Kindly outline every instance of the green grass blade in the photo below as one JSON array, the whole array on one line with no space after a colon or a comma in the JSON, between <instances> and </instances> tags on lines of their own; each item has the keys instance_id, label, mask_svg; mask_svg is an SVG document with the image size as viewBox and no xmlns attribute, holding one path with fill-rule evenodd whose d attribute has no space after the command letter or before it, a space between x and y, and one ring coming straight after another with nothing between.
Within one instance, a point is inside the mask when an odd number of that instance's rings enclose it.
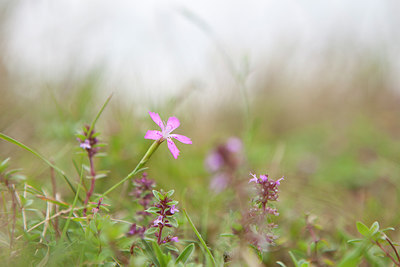
<instances>
[{"instance_id":1,"label":"green grass blade","mask_svg":"<svg viewBox=\"0 0 400 267\"><path fill-rule=\"evenodd\" d=\"M74 210L79 196L79 192L83 181L83 165L80 172L80 182L78 186L76 194L67 219L66 223L65 223L61 237L61 240L62 242L66 234L71 218L72 214Z\"/></svg>"},{"instance_id":2,"label":"green grass blade","mask_svg":"<svg viewBox=\"0 0 400 267\"><path fill-rule=\"evenodd\" d=\"M20 142L2 133L0 133L0 138L11 143L16 145L22 148L31 153L39 158L56 171L60 174L61 174L64 179L67 183L75 195L76 193L75 187L72 184L69 179L63 171L53 164L39 153L31 148ZM81 201L82 201L80 198L78 199Z\"/></svg>"},{"instance_id":3,"label":"green grass blade","mask_svg":"<svg viewBox=\"0 0 400 267\"><path fill-rule=\"evenodd\" d=\"M196 235L200 241L205 250L206 250L214 265L215 266L217 266L216 262L211 252L208 248L205 242L201 236L197 229L193 223L191 219L187 213L185 209L183 209L183 212L188 221Z\"/></svg>"},{"instance_id":4,"label":"green grass blade","mask_svg":"<svg viewBox=\"0 0 400 267\"><path fill-rule=\"evenodd\" d=\"M192 243L191 243L183 250L176 260L176 263L183 262L181 263L186 264L187 261L190 257L194 251L195 247L196 246Z\"/></svg>"},{"instance_id":5,"label":"green grass blade","mask_svg":"<svg viewBox=\"0 0 400 267\"><path fill-rule=\"evenodd\" d=\"M92 123L88 132L88 134L90 134L94 128L96 123L97 123L97 121L104 110L105 108L108 104L111 99L113 94L111 94L107 99L100 110L99 111L96 116Z\"/></svg>"}]
</instances>

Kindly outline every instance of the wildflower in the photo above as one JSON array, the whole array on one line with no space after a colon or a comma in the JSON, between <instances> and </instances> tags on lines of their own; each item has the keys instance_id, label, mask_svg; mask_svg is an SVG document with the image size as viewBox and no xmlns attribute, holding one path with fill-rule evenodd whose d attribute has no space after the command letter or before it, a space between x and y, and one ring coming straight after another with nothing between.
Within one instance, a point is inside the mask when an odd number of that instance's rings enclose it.
<instances>
[{"instance_id":1,"label":"wildflower","mask_svg":"<svg viewBox=\"0 0 400 267\"><path fill-rule=\"evenodd\" d=\"M258 185L259 191L258 195L256 199L256 203L261 205L264 211L270 214L277 215L279 213L275 210L277 209L270 208L266 206L269 200L270 201L276 201L278 198L278 194L279 192L277 188L280 184L280 181L284 179L283 177L275 181L271 179L268 179L268 175L260 175L258 179L256 175L255 175L251 173L249 174L253 177L249 180L249 182L254 182Z\"/></svg>"},{"instance_id":2,"label":"wildflower","mask_svg":"<svg viewBox=\"0 0 400 267\"><path fill-rule=\"evenodd\" d=\"M135 187L129 195L133 196L143 208L143 210L137 212L138 215L142 215L143 217L151 214L145 211L150 205L153 200L153 195L152 191L155 186L155 182L153 180L149 179L148 178L147 173L143 173L143 177L139 179L135 179L133 183Z\"/></svg>"},{"instance_id":3,"label":"wildflower","mask_svg":"<svg viewBox=\"0 0 400 267\"><path fill-rule=\"evenodd\" d=\"M94 129L92 129L89 134L90 126L88 125L87 124L84 128L83 133L78 135L77 141L81 144L78 145L83 149L87 151L89 157L93 157L99 150L99 147L94 147L98 144L99 140L96 137Z\"/></svg>"},{"instance_id":4,"label":"wildflower","mask_svg":"<svg viewBox=\"0 0 400 267\"><path fill-rule=\"evenodd\" d=\"M163 218L164 218L161 214L160 217L159 215L155 221L154 219L153 225L154 227L158 227L160 224L163 225Z\"/></svg>"},{"instance_id":5,"label":"wildflower","mask_svg":"<svg viewBox=\"0 0 400 267\"><path fill-rule=\"evenodd\" d=\"M210 187L214 192L219 193L223 191L228 185L231 179L231 178L228 174L224 173L217 173L213 178L210 184Z\"/></svg>"},{"instance_id":6,"label":"wildflower","mask_svg":"<svg viewBox=\"0 0 400 267\"><path fill-rule=\"evenodd\" d=\"M172 205L170 209L170 213L173 214L176 212L180 212L179 211L175 206L176 205Z\"/></svg>"},{"instance_id":7,"label":"wildflower","mask_svg":"<svg viewBox=\"0 0 400 267\"><path fill-rule=\"evenodd\" d=\"M169 240L172 242L179 242L179 241L178 237L173 237Z\"/></svg>"},{"instance_id":8,"label":"wildflower","mask_svg":"<svg viewBox=\"0 0 400 267\"><path fill-rule=\"evenodd\" d=\"M250 173L251 177L248 182L250 183L254 182L255 186L257 189L257 196L252 200L250 209L242 214L242 229L237 233L242 235L245 239L253 245L260 251L267 251L269 246L275 242L273 241L277 238L273 233L273 229L277 227L277 225L273 223L267 223L271 220L268 218L272 215L277 217L279 214L276 208L270 206L270 201L277 201L279 191L277 187L280 185L280 181L283 180L283 177L275 181L269 178L268 175L261 175L258 177L254 174Z\"/></svg>"},{"instance_id":9,"label":"wildflower","mask_svg":"<svg viewBox=\"0 0 400 267\"><path fill-rule=\"evenodd\" d=\"M129 236L137 235L141 237L142 239L144 236L144 234L146 230L146 228L144 227L137 226L136 223L133 223L130 228L127 234Z\"/></svg>"},{"instance_id":10,"label":"wildflower","mask_svg":"<svg viewBox=\"0 0 400 267\"><path fill-rule=\"evenodd\" d=\"M91 149L90 141L87 139L84 140L84 141L80 143L80 147L83 149L88 150L86 149Z\"/></svg>"},{"instance_id":11,"label":"wildflower","mask_svg":"<svg viewBox=\"0 0 400 267\"><path fill-rule=\"evenodd\" d=\"M161 128L161 131L154 130L150 130L146 132L145 139L158 140L160 143L167 139L167 144L170 151L175 159L177 158L180 152L176 146L172 139L173 138L185 144L192 144L191 139L185 136L177 134L172 134L170 133L180 126L179 120L175 117L170 117L166 124L162 121L158 113L149 112L150 116L155 123Z\"/></svg>"},{"instance_id":12,"label":"wildflower","mask_svg":"<svg viewBox=\"0 0 400 267\"><path fill-rule=\"evenodd\" d=\"M234 179L235 173L240 165L242 158L241 152L242 148L242 143L240 139L235 137L231 137L224 143L219 145L209 153L205 160L205 164L207 169L214 175L210 184L210 189L217 193L219 193L225 189Z\"/></svg>"},{"instance_id":13,"label":"wildflower","mask_svg":"<svg viewBox=\"0 0 400 267\"><path fill-rule=\"evenodd\" d=\"M159 201L153 206L158 210L151 212L157 215L157 218L153 222L153 227L158 228L158 232L155 232L155 236L157 237L157 243L162 244L170 242L178 242L178 239L168 235L164 238L162 238L162 234L165 227L171 228L172 227L177 227L176 221L173 214L180 211L176 207L177 201L173 201L170 197L173 193L173 190L166 193L162 193L155 191L153 191Z\"/></svg>"}]
</instances>

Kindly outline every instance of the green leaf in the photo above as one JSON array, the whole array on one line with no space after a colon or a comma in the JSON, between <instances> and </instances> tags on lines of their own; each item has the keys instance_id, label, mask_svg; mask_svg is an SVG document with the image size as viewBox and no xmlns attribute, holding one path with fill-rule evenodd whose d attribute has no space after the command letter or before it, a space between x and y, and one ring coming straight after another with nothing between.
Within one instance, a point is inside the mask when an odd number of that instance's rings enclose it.
<instances>
[{"instance_id":1,"label":"green leaf","mask_svg":"<svg viewBox=\"0 0 400 267\"><path fill-rule=\"evenodd\" d=\"M286 266L283 262L279 261L276 262L276 263L281 266L283 267L287 267Z\"/></svg>"},{"instance_id":2,"label":"green leaf","mask_svg":"<svg viewBox=\"0 0 400 267\"><path fill-rule=\"evenodd\" d=\"M164 197L161 193L156 190L151 191L153 192L153 194L158 201L160 201L164 199Z\"/></svg>"},{"instance_id":3,"label":"green leaf","mask_svg":"<svg viewBox=\"0 0 400 267\"><path fill-rule=\"evenodd\" d=\"M160 266L160 264L156 257L155 257L153 249L150 246L147 242L146 240L142 239L142 243L144 246L144 252L147 256L156 266Z\"/></svg>"},{"instance_id":4,"label":"green leaf","mask_svg":"<svg viewBox=\"0 0 400 267\"><path fill-rule=\"evenodd\" d=\"M194 252L195 246L192 242L191 244L190 244L186 247L178 257L176 260L176 263L183 262L181 263L185 264L192 254Z\"/></svg>"},{"instance_id":5,"label":"green leaf","mask_svg":"<svg viewBox=\"0 0 400 267\"><path fill-rule=\"evenodd\" d=\"M178 228L178 224L177 220L173 217L168 217L168 220L171 225L176 228Z\"/></svg>"},{"instance_id":6,"label":"green leaf","mask_svg":"<svg viewBox=\"0 0 400 267\"><path fill-rule=\"evenodd\" d=\"M0 167L0 172L3 172L6 168L7 170L8 165L9 164L7 164L10 159L11 158L9 158L5 159L5 160L1 162Z\"/></svg>"},{"instance_id":7,"label":"green leaf","mask_svg":"<svg viewBox=\"0 0 400 267\"><path fill-rule=\"evenodd\" d=\"M376 234L379 230L379 224L376 220L371 226L369 230L370 234L372 235Z\"/></svg>"},{"instance_id":8,"label":"green leaf","mask_svg":"<svg viewBox=\"0 0 400 267\"><path fill-rule=\"evenodd\" d=\"M393 231L396 229L392 227L389 227L381 230L383 232L389 231Z\"/></svg>"},{"instance_id":9,"label":"green leaf","mask_svg":"<svg viewBox=\"0 0 400 267\"><path fill-rule=\"evenodd\" d=\"M363 239L351 239L353 240L348 240L347 243L354 243L363 241Z\"/></svg>"},{"instance_id":10,"label":"green leaf","mask_svg":"<svg viewBox=\"0 0 400 267\"><path fill-rule=\"evenodd\" d=\"M170 206L179 204L179 202L174 200L166 203L168 204L166 205L170 205Z\"/></svg>"},{"instance_id":11,"label":"green leaf","mask_svg":"<svg viewBox=\"0 0 400 267\"><path fill-rule=\"evenodd\" d=\"M293 253L290 251L289 250L289 254L295 266L295 267L299 267L297 260Z\"/></svg>"},{"instance_id":12,"label":"green leaf","mask_svg":"<svg viewBox=\"0 0 400 267\"><path fill-rule=\"evenodd\" d=\"M155 253L160 264L160 267L166 267L168 263L167 255L164 254L161 250L159 246L156 242L153 242L153 249Z\"/></svg>"},{"instance_id":13,"label":"green leaf","mask_svg":"<svg viewBox=\"0 0 400 267\"><path fill-rule=\"evenodd\" d=\"M176 191L173 190L171 190L167 192L166 195L167 197L171 197L174 193Z\"/></svg>"},{"instance_id":14,"label":"green leaf","mask_svg":"<svg viewBox=\"0 0 400 267\"><path fill-rule=\"evenodd\" d=\"M156 227L152 227L148 229L145 231L146 236L148 234L153 234L159 229Z\"/></svg>"},{"instance_id":15,"label":"green leaf","mask_svg":"<svg viewBox=\"0 0 400 267\"><path fill-rule=\"evenodd\" d=\"M156 213L161 210L160 208L156 207L151 207L147 209L144 211L147 212L154 214L158 214Z\"/></svg>"},{"instance_id":16,"label":"green leaf","mask_svg":"<svg viewBox=\"0 0 400 267\"><path fill-rule=\"evenodd\" d=\"M356 224L358 232L364 236L367 237L371 236L370 235L370 231L368 227L364 224L362 222L358 221Z\"/></svg>"}]
</instances>

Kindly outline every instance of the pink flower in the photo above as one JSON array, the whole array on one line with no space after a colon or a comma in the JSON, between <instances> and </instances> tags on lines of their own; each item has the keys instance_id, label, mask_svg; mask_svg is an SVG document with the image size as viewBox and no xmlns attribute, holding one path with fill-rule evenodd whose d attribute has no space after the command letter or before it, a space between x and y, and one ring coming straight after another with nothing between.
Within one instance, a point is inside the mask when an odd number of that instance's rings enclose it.
<instances>
[{"instance_id":1,"label":"pink flower","mask_svg":"<svg viewBox=\"0 0 400 267\"><path fill-rule=\"evenodd\" d=\"M259 180L256 175L255 175L251 173L250 174L253 178L252 177L249 181L250 184L252 182L259 183Z\"/></svg>"},{"instance_id":2,"label":"pink flower","mask_svg":"<svg viewBox=\"0 0 400 267\"><path fill-rule=\"evenodd\" d=\"M173 214L176 212L180 212L179 211L175 206L176 205L172 205L170 209L170 213Z\"/></svg>"},{"instance_id":3,"label":"pink flower","mask_svg":"<svg viewBox=\"0 0 400 267\"><path fill-rule=\"evenodd\" d=\"M191 139L185 136L177 134L171 134L171 132L178 128L180 124L179 120L175 117L170 117L166 124L160 118L159 114L153 112L149 112L152 119L161 129L161 131L153 130L148 130L144 138L146 139L159 140L159 142L164 142L162 141L167 140L167 144L170 151L176 160L180 152L178 149L172 139L173 138L185 144L192 144Z\"/></svg>"}]
</instances>

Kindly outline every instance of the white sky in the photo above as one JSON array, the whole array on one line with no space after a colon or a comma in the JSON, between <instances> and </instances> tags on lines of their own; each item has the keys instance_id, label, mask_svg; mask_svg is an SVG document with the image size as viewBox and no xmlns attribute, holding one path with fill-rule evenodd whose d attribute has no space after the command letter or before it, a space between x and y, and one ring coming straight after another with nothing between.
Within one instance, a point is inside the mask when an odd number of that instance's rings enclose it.
<instances>
[{"instance_id":1,"label":"white sky","mask_svg":"<svg viewBox=\"0 0 400 267\"><path fill-rule=\"evenodd\" d=\"M7 21L6 34L7 67L14 73L21 75L28 75L38 80L59 80L72 75L83 76L95 68L103 68L106 85L131 91L132 95L144 95L148 97L173 93L192 80L199 80L206 83L215 72L219 72L223 66L217 64L219 55L211 39L189 19L182 14L182 8L194 13L208 24L219 41L237 64L246 56L255 67L261 60L268 60L268 56L278 47L287 43L295 44L296 49L306 54L324 47L337 37L352 38L361 47L377 47L383 44L393 55L392 66L399 67L399 52L400 2L396 0L335 0L330 1L310 0L199 0L195 1L149 0L144 1L130 0L56 0L20 0L16 5ZM153 88L144 93L144 88Z\"/></svg>"}]
</instances>

